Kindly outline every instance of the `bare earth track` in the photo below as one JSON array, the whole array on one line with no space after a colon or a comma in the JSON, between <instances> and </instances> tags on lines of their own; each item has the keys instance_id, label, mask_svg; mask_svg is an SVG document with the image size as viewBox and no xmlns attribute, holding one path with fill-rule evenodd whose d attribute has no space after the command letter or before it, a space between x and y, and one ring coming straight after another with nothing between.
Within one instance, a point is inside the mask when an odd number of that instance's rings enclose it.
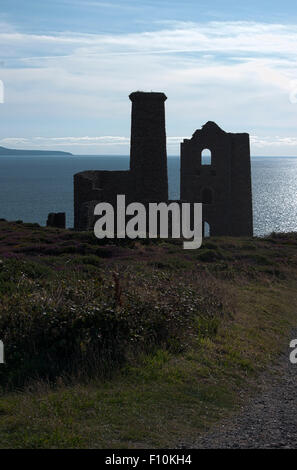
<instances>
[{"instance_id":1,"label":"bare earth track","mask_svg":"<svg viewBox=\"0 0 297 470\"><path fill-rule=\"evenodd\" d=\"M293 449L297 448L297 402L296 397L297 375L297 364L290 364L289 355L291 351L288 346L287 350L281 357L277 364L260 378L260 392L243 406L240 412L221 422L210 432L203 435L189 447L198 449L207 448L251 448L265 449L270 448L280 448ZM291 338L297 337L296 331Z\"/></svg>"}]
</instances>

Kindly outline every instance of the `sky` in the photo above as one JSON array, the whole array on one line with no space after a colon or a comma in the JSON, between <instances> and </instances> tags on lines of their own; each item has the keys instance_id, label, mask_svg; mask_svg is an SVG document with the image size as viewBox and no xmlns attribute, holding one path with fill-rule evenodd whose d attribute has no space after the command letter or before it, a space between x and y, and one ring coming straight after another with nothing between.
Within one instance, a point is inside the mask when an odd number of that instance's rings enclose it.
<instances>
[{"instance_id":1,"label":"sky","mask_svg":"<svg viewBox=\"0 0 297 470\"><path fill-rule=\"evenodd\" d=\"M252 155L283 156L297 156L297 14L296 1L226 0L52 0L45 2L38 0L0 0L0 103L2 82L4 94L0 109L0 145L11 148L64 150L77 154L129 155L131 102L128 97L132 91L160 91L166 94L167 155L179 155L179 143L211 119L228 132L246 132L250 134Z\"/></svg>"}]
</instances>

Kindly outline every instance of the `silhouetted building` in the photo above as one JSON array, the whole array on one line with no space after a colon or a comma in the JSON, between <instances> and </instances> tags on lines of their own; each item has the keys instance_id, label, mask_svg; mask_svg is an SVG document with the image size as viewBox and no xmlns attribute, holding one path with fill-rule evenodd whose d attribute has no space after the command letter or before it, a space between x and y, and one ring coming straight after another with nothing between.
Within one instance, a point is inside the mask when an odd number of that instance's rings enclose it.
<instances>
[{"instance_id":1,"label":"silhouetted building","mask_svg":"<svg viewBox=\"0 0 297 470\"><path fill-rule=\"evenodd\" d=\"M127 203L134 202L159 202L168 200L168 188L166 142L164 101L168 98L162 93L155 93L133 92L129 97L132 102L131 137L131 147L130 170L124 171L85 171L74 175L74 229L79 230L91 229L93 224L93 209L98 202L109 202L114 205L116 201L117 194L125 194Z\"/></svg>"},{"instance_id":2,"label":"silhouetted building","mask_svg":"<svg viewBox=\"0 0 297 470\"><path fill-rule=\"evenodd\" d=\"M131 137L130 164L130 169L133 176L133 195L136 201L167 201L168 195L167 161L166 146L165 115L164 103L167 98L164 93L155 93L133 92L129 97L132 102Z\"/></svg>"},{"instance_id":3,"label":"silhouetted building","mask_svg":"<svg viewBox=\"0 0 297 470\"><path fill-rule=\"evenodd\" d=\"M213 122L208 122L200 130L196 130L191 139L185 139L181 146L181 202L203 202L203 221L208 224L211 235L253 236L249 135L245 133L241 134L226 133ZM134 201L143 203L154 202L168 202L168 187L165 118L164 102L168 98L162 93L147 93L137 91L128 96L132 102L131 137L130 170L124 171L85 171L74 175L74 229L79 230L92 230L94 225L94 206L100 202L108 202L115 206L117 194L126 194L126 204ZM204 160L204 150L209 149L209 158Z\"/></svg>"},{"instance_id":4,"label":"silhouetted building","mask_svg":"<svg viewBox=\"0 0 297 470\"><path fill-rule=\"evenodd\" d=\"M48 215L47 222L47 226L52 227L61 228L65 228L66 226L66 214L64 213L49 213Z\"/></svg>"},{"instance_id":5,"label":"silhouetted building","mask_svg":"<svg viewBox=\"0 0 297 470\"><path fill-rule=\"evenodd\" d=\"M200 130L196 130L191 139L185 139L181 144L181 170L180 177L181 199L183 200L203 203L203 221L209 225L210 235L252 236L253 232L250 154L249 137L247 133L236 134L223 131L216 123L208 121ZM205 150L209 151L208 156L204 157Z\"/></svg>"}]
</instances>

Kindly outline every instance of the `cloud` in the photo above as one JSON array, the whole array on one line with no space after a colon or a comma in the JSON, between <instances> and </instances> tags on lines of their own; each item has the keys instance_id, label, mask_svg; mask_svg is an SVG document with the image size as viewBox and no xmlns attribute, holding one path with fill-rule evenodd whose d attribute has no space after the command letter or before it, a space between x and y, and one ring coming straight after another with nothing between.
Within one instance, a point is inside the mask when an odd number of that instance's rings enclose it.
<instances>
[{"instance_id":1,"label":"cloud","mask_svg":"<svg viewBox=\"0 0 297 470\"><path fill-rule=\"evenodd\" d=\"M130 125L129 121L130 105L127 95L132 91L139 89L146 91L164 91L169 98L166 104L167 129L170 135L191 135L194 130L208 120L214 120L226 130L235 131L245 131L261 137L253 145L269 150L272 145L261 136L277 133L287 136L295 128L297 105L296 95L297 25L286 25L239 21L198 23L190 22L164 22L159 24L159 30L117 34L82 34L69 32L40 35L20 32L14 27L1 29L0 38L4 55L5 66L0 72L0 78L4 81L6 93L6 103L1 105L1 111L5 110L8 123L13 122L15 133L21 135L25 123L32 122L32 128L27 130L28 135L41 135L45 126L51 136L70 131L74 137L67 145L112 146L128 144L114 140L82 140L79 136L83 132L96 135L98 127L103 136L116 135L126 135ZM11 135L11 124L3 123L1 134ZM279 141L279 150L289 145L291 150L295 144ZM63 140L50 142L62 145ZM169 140L169 146L178 145Z\"/></svg>"},{"instance_id":2,"label":"cloud","mask_svg":"<svg viewBox=\"0 0 297 470\"><path fill-rule=\"evenodd\" d=\"M0 145L2 146L19 145L23 145L23 144L27 145L29 141L29 139L20 137L14 137L10 138L4 138L0 140Z\"/></svg>"},{"instance_id":3,"label":"cloud","mask_svg":"<svg viewBox=\"0 0 297 470\"><path fill-rule=\"evenodd\" d=\"M86 7L90 7L102 9L114 9L119 10L117 9L134 10L136 6L126 3L120 3L96 1L84 0L62 0L64 4L70 5L72 7L76 6L86 8Z\"/></svg>"},{"instance_id":4,"label":"cloud","mask_svg":"<svg viewBox=\"0 0 297 470\"><path fill-rule=\"evenodd\" d=\"M20 137L13 137L0 139L0 146L6 146L10 148L50 150L55 149L71 151L71 152L85 154L123 154L128 155L130 151L130 138L126 136L81 136L77 137L69 136L63 137L34 137L30 138ZM252 155L263 155L263 149L269 149L270 155L277 155L280 149L283 155L294 155L294 152L297 147L297 136L264 136L250 135ZM180 144L185 138L191 138L191 136L167 136L167 151L168 155L178 155Z\"/></svg>"},{"instance_id":5,"label":"cloud","mask_svg":"<svg viewBox=\"0 0 297 470\"><path fill-rule=\"evenodd\" d=\"M285 25L238 21L236 22L210 22L206 23L176 22L167 22L167 28L154 31L148 31L133 33L111 34L92 34L68 32L42 35L36 34L20 33L7 26L1 30L0 37L2 43L18 43L24 48L33 47L37 44L39 51L55 44L62 46L73 52L73 47L89 47L88 53L123 53L127 54L140 52L146 53L202 52L207 53L211 52L227 54L237 52L262 54L283 55L296 57L297 25Z\"/></svg>"},{"instance_id":6,"label":"cloud","mask_svg":"<svg viewBox=\"0 0 297 470\"><path fill-rule=\"evenodd\" d=\"M251 145L252 143L253 148L258 148L258 149L270 147L279 147L283 148L284 146L297 148L297 137L290 137L272 136L268 136L260 137L254 135L250 137Z\"/></svg>"},{"instance_id":7,"label":"cloud","mask_svg":"<svg viewBox=\"0 0 297 470\"><path fill-rule=\"evenodd\" d=\"M130 137L122 136L97 136L89 137L91 136L71 137L34 137L30 138L20 137L16 137L6 138L0 139L0 145L26 145L27 148L29 144L34 147L39 146L39 147L50 146L62 146L69 145L73 146L78 145L86 146L111 145L130 145ZM167 145L172 145L179 144L183 139L188 137L177 137L167 137Z\"/></svg>"}]
</instances>

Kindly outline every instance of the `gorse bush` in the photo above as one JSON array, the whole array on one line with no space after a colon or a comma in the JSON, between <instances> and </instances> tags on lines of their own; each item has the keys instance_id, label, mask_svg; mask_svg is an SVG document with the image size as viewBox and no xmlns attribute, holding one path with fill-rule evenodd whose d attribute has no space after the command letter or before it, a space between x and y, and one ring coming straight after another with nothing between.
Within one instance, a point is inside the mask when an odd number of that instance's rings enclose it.
<instances>
[{"instance_id":1,"label":"gorse bush","mask_svg":"<svg viewBox=\"0 0 297 470\"><path fill-rule=\"evenodd\" d=\"M177 352L189 347L194 337L200 334L214 334L213 323L219 321L223 310L222 303L213 296L205 295L187 282L174 283L169 274L159 273L153 270L143 273L97 272L97 276L88 277L88 273L77 271L55 272L48 267L32 262L7 260L0 265L0 286L5 286L0 299L0 336L5 346L6 364L1 366L0 371L1 384L6 386L15 385L21 386L35 378L53 380L58 377L86 377L96 374L104 376L124 364L127 358L142 352L150 352L159 347ZM203 318L203 333L201 329L202 323L197 323L197 317ZM88 256L85 261L95 263L95 258Z\"/></svg>"}]
</instances>

